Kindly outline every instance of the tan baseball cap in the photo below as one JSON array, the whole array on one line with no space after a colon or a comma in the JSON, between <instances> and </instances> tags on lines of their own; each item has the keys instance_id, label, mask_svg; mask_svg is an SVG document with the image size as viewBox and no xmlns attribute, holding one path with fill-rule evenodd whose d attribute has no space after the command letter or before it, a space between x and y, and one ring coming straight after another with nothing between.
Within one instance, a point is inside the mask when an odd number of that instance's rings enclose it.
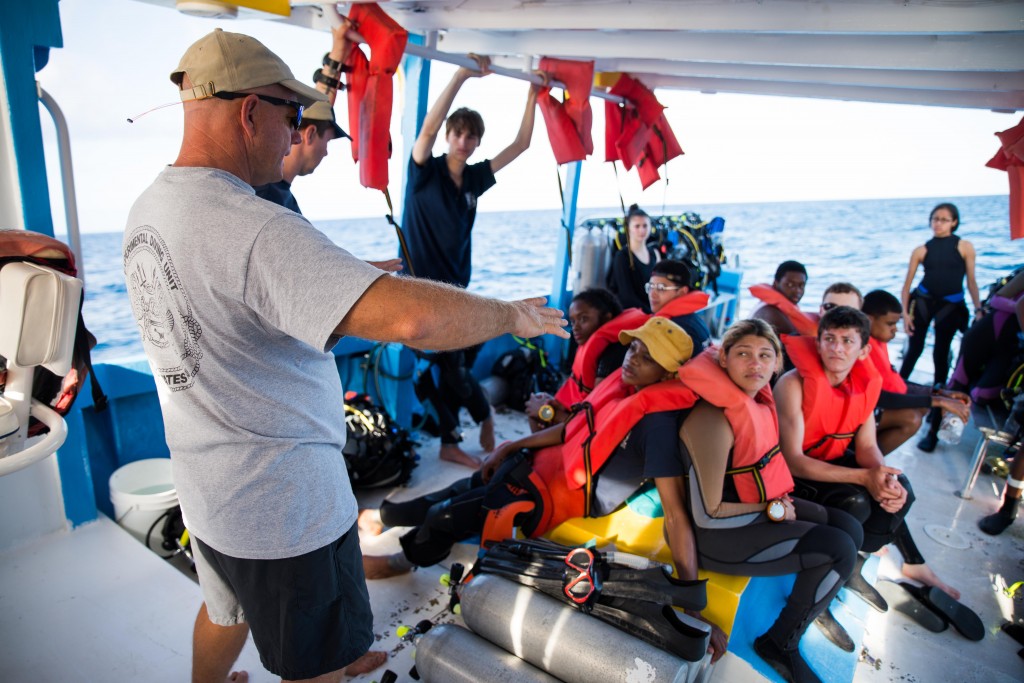
<instances>
[{"instance_id":1,"label":"tan baseball cap","mask_svg":"<svg viewBox=\"0 0 1024 683\"><path fill-rule=\"evenodd\" d=\"M337 124L333 107L327 102L320 101L303 110L303 121L326 121L331 123L334 135L334 139L345 138L352 139L350 135L346 132Z\"/></svg>"},{"instance_id":2,"label":"tan baseball cap","mask_svg":"<svg viewBox=\"0 0 1024 683\"><path fill-rule=\"evenodd\" d=\"M691 337L678 325L667 318L659 317L651 317L639 329L620 331L619 336L620 343L627 344L637 338L645 344L651 357L667 371L674 372L693 355L693 343Z\"/></svg>"},{"instance_id":3,"label":"tan baseball cap","mask_svg":"<svg viewBox=\"0 0 1024 683\"><path fill-rule=\"evenodd\" d=\"M171 81L180 87L183 75L187 72L193 88L180 91L181 101L205 99L213 96L217 92L237 92L270 85L279 84L294 92L299 103L307 107L316 102L327 101L326 95L296 80L287 65L275 54L254 38L243 34L226 32L218 28L197 41L186 50L177 68L170 76Z\"/></svg>"}]
</instances>

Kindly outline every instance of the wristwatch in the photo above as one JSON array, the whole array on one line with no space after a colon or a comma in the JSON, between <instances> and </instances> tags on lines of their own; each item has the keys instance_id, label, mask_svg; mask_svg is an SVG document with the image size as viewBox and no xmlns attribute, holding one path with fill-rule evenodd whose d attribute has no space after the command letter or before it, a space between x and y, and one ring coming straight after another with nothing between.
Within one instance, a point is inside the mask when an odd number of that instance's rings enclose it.
<instances>
[{"instance_id":1,"label":"wristwatch","mask_svg":"<svg viewBox=\"0 0 1024 683\"><path fill-rule=\"evenodd\" d=\"M538 418L545 422L551 422L555 416L555 412L553 407L549 404L544 404L539 408L538 413Z\"/></svg>"},{"instance_id":2,"label":"wristwatch","mask_svg":"<svg viewBox=\"0 0 1024 683\"><path fill-rule=\"evenodd\" d=\"M784 503L781 499L773 499L767 503L765 512L769 519L774 522L781 522L785 520L786 510Z\"/></svg>"}]
</instances>

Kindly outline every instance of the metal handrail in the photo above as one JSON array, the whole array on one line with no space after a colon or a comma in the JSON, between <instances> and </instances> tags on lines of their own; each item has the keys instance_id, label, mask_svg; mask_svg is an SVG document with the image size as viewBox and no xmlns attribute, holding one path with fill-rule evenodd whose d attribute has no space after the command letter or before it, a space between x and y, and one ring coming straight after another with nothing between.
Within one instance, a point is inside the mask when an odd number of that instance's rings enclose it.
<instances>
[{"instance_id":1,"label":"metal handrail","mask_svg":"<svg viewBox=\"0 0 1024 683\"><path fill-rule=\"evenodd\" d=\"M85 271L77 208L77 202L72 168L70 136L65 116L51 95L37 82L37 88L39 100L51 115L58 136L58 152L65 213L69 245L75 256L77 264L77 277L85 282Z\"/></svg>"}]
</instances>

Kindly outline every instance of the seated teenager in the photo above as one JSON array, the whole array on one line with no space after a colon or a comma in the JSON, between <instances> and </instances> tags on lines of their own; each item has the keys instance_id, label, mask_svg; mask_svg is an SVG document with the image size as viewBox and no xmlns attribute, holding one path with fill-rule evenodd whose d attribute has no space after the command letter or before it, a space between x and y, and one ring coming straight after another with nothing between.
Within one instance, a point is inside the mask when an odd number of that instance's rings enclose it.
<instances>
[{"instance_id":1,"label":"seated teenager","mask_svg":"<svg viewBox=\"0 0 1024 683\"><path fill-rule=\"evenodd\" d=\"M819 307L818 315L818 319L828 311L839 306L848 306L860 310L863 300L860 290L850 283L842 282L837 282L828 286L823 294L822 301Z\"/></svg>"},{"instance_id":2,"label":"seated teenager","mask_svg":"<svg viewBox=\"0 0 1024 683\"><path fill-rule=\"evenodd\" d=\"M909 480L898 469L886 466L876 440L874 413L883 380L869 361L870 321L862 312L843 306L828 311L821 319L817 337L786 337L783 341L796 368L779 379L773 390L778 408L780 446L796 482L795 494L823 505L839 508L853 515L864 528L863 553L873 553L893 542L904 557L903 574L926 585L939 588L957 599L960 592L941 581L926 564L912 538L904 519L914 500ZM860 575L865 556L861 556L847 585L880 611L887 611L886 601Z\"/></svg>"},{"instance_id":3,"label":"seated teenager","mask_svg":"<svg viewBox=\"0 0 1024 683\"><path fill-rule=\"evenodd\" d=\"M624 311L615 295L603 288L588 288L573 297L568 312L572 336L577 346L573 359L571 375L554 396L546 393L533 393L526 403L525 410L532 432L566 421L571 406L583 399L605 377L621 368L626 348L618 342L619 331L640 326L647 318L647 314L635 308Z\"/></svg>"},{"instance_id":4,"label":"seated teenager","mask_svg":"<svg viewBox=\"0 0 1024 683\"><path fill-rule=\"evenodd\" d=\"M693 340L695 355L711 345L710 332L703 318L697 312L706 307L710 298L708 294L693 290L692 272L686 264L677 260L666 259L657 263L652 270L649 282L645 286L651 309L654 315L668 318L684 329Z\"/></svg>"},{"instance_id":5,"label":"seated teenager","mask_svg":"<svg viewBox=\"0 0 1024 683\"><path fill-rule=\"evenodd\" d=\"M775 404L768 381L781 367L781 345L770 326L762 320L744 320L733 325L725 334L720 349L711 348L680 369L680 380L701 399L682 421L678 451L665 452L653 472L664 510L666 535L680 579L696 579L698 567L730 575L771 576L796 573L796 580L785 606L769 630L754 641L754 650L789 682L817 683L819 679L797 651L800 639L812 620L836 643L852 652L854 644L827 611L829 603L851 575L864 532L850 514L790 496L794 483L779 449Z\"/></svg>"},{"instance_id":6,"label":"seated teenager","mask_svg":"<svg viewBox=\"0 0 1024 683\"><path fill-rule=\"evenodd\" d=\"M751 294L762 302L751 314L750 318L763 320L771 325L779 336L786 334L815 335L817 321L797 307L803 297L808 279L807 271L804 265L795 261L785 261L777 267L772 285L760 284L751 286L749 290Z\"/></svg>"},{"instance_id":7,"label":"seated teenager","mask_svg":"<svg viewBox=\"0 0 1024 683\"><path fill-rule=\"evenodd\" d=\"M966 395L958 392L947 392L904 380L890 363L887 344L895 337L897 325L902 318L902 304L895 296L882 290L874 290L864 297L862 310L870 319L871 349L869 359L882 378L882 388L876 411L877 443L883 455L887 455L911 438L920 429L924 415L933 407L955 413L966 422L970 415L970 402Z\"/></svg>"},{"instance_id":8,"label":"seated teenager","mask_svg":"<svg viewBox=\"0 0 1024 683\"><path fill-rule=\"evenodd\" d=\"M502 444L487 458L481 470L443 490L404 503L383 502L379 515L387 526L415 526L400 539L403 555L392 560L405 566L429 566L445 559L454 543L481 534L483 545L513 537L516 527L532 538L543 534L569 518L585 516L595 517L611 513L638 488L647 474L647 459L677 441L674 421L663 431L661 413L691 406L695 399L674 377L678 369L692 354L692 341L682 329L667 319L652 318L637 329L620 332L621 341L630 345L620 371L607 378L578 409L565 425L556 425L513 442Z\"/></svg>"}]
</instances>

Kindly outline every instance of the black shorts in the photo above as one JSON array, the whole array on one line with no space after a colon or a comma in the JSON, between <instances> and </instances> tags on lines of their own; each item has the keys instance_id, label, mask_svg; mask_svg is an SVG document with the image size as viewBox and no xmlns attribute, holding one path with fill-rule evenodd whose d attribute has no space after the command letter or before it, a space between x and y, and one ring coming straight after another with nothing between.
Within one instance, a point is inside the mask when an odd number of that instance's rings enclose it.
<instances>
[{"instance_id":1,"label":"black shorts","mask_svg":"<svg viewBox=\"0 0 1024 683\"><path fill-rule=\"evenodd\" d=\"M268 671L287 680L298 680L312 678L343 668L367 652L373 641L373 620L363 570L357 530L354 524L348 532L331 544L297 557L275 560L253 560L230 557L193 538L209 567L235 595L249 626L263 665Z\"/></svg>"}]
</instances>

